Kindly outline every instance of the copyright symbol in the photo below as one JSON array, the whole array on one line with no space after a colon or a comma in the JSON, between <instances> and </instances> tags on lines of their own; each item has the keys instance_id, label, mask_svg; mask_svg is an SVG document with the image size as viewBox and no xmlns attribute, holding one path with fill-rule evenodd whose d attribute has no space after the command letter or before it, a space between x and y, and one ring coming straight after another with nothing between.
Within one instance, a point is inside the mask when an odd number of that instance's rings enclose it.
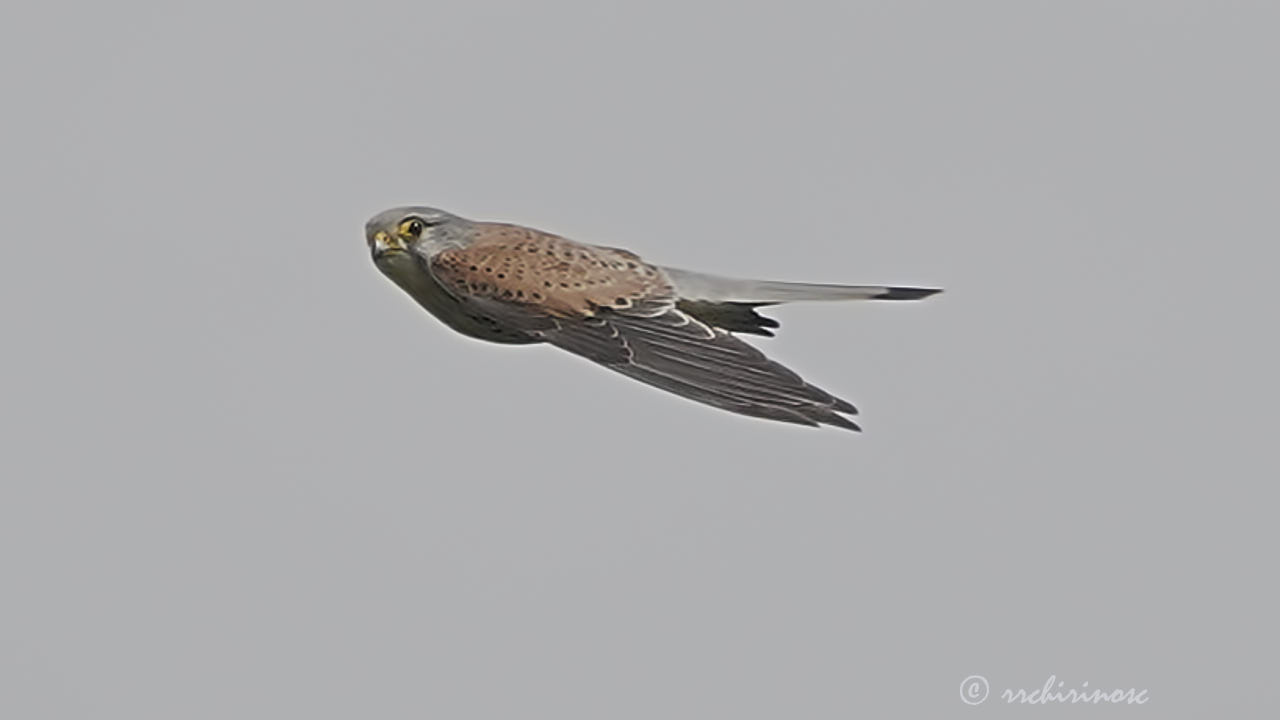
<instances>
[{"instance_id":1,"label":"copyright symbol","mask_svg":"<svg viewBox=\"0 0 1280 720\"><path fill-rule=\"evenodd\" d=\"M971 675L962 682L960 688L961 697L963 702L969 705L980 705L987 699L989 692L989 685L987 679L980 675Z\"/></svg>"}]
</instances>

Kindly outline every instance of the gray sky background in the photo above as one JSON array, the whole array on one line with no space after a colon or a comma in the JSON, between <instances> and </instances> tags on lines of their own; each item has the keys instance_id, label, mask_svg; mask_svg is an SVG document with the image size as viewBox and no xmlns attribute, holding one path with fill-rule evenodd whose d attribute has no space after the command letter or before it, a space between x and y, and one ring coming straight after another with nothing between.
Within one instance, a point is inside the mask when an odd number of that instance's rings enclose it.
<instances>
[{"instance_id":1,"label":"gray sky background","mask_svg":"<svg viewBox=\"0 0 1280 720\"><path fill-rule=\"evenodd\" d=\"M1260 716L1276 710L1276 308L1280 13L1272 3L1162 2L774 3L426 2L331 6L243 3L181 9L161 3L6 3L0 28L6 106L0 165L5 246L0 285L5 336L0 501L0 716L7 718L556 718L1151 717ZM377 210L405 203L432 204L469 217L519 222L590 242L628 247L661 264L773 279L939 285L949 292L923 303L786 306L781 336L757 345L862 408L863 436L741 419L656 391L552 349L491 347L450 333L375 271L361 226ZM1052 673L1071 686L1148 688L1145 707L1008 707L994 696L1003 688L1039 688ZM993 697L977 709L962 704L958 686L972 673L988 677Z\"/></svg>"}]
</instances>

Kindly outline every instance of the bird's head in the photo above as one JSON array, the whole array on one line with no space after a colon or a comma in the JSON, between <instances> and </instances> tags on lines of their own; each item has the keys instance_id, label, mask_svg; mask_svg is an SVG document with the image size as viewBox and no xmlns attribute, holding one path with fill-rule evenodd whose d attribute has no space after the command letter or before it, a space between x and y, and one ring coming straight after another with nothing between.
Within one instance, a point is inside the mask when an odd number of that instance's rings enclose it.
<instances>
[{"instance_id":1,"label":"bird's head","mask_svg":"<svg viewBox=\"0 0 1280 720\"><path fill-rule=\"evenodd\" d=\"M441 245L456 240L466 221L445 211L427 207L398 207L377 214L366 223L365 231L366 239L374 260L389 259L401 254L429 249L433 245Z\"/></svg>"}]
</instances>

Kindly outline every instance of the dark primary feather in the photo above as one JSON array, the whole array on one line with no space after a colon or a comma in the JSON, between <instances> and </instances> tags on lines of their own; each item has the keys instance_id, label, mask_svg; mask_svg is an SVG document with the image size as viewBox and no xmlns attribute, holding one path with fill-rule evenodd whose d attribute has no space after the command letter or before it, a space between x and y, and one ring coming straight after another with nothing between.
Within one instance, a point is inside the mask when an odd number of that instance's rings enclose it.
<instances>
[{"instance_id":1,"label":"dark primary feather","mask_svg":"<svg viewBox=\"0 0 1280 720\"><path fill-rule=\"evenodd\" d=\"M857 414L855 406L803 381L796 373L769 359L757 349L730 334L712 328L680 310L672 309L655 317L634 316L619 310L601 310L594 318L558 320L558 328L540 333L552 344L585 357L632 378L702 403L740 414L807 425L827 424L857 431L858 426L840 413Z\"/></svg>"},{"instance_id":2,"label":"dark primary feather","mask_svg":"<svg viewBox=\"0 0 1280 720\"><path fill-rule=\"evenodd\" d=\"M779 321L757 314L756 308L773 303L715 302L711 301L682 299L677 304L678 308L706 324L731 332L747 333L770 337L775 334L770 330L780 327Z\"/></svg>"}]
</instances>

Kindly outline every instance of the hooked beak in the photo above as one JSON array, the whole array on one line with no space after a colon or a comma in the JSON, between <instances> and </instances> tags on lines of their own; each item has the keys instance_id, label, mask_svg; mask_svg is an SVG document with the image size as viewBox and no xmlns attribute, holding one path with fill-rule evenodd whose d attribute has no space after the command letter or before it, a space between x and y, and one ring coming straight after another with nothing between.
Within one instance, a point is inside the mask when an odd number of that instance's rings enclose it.
<instances>
[{"instance_id":1,"label":"hooked beak","mask_svg":"<svg viewBox=\"0 0 1280 720\"><path fill-rule=\"evenodd\" d=\"M389 234L383 230L379 230L369 239L369 243L374 259L377 259L384 255L394 252L406 252L407 248L404 242L398 237Z\"/></svg>"}]
</instances>

